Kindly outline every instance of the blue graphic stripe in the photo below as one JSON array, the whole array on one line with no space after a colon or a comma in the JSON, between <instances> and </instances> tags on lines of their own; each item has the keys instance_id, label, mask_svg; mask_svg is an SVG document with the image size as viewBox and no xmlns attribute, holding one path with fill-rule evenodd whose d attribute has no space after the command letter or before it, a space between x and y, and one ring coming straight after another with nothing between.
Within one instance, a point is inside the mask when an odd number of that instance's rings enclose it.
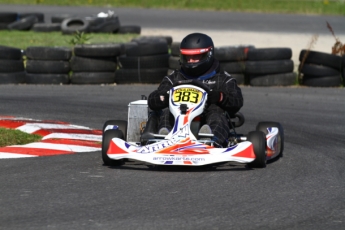
<instances>
[{"instance_id":1,"label":"blue graphic stripe","mask_svg":"<svg viewBox=\"0 0 345 230\"><path fill-rule=\"evenodd\" d=\"M179 117L181 115L177 116L176 121L175 119L175 124L173 132L174 134L177 130Z\"/></svg>"},{"instance_id":2,"label":"blue graphic stripe","mask_svg":"<svg viewBox=\"0 0 345 230\"><path fill-rule=\"evenodd\" d=\"M227 152L231 151L237 147L237 145L230 147L226 149L226 150L222 153Z\"/></svg>"}]
</instances>

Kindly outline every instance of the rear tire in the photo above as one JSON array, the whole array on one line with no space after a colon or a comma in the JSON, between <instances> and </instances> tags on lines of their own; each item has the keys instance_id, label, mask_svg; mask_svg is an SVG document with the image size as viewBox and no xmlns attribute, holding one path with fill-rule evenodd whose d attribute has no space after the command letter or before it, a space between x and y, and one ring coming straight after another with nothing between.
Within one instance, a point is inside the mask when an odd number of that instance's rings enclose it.
<instances>
[{"instance_id":1,"label":"rear tire","mask_svg":"<svg viewBox=\"0 0 345 230\"><path fill-rule=\"evenodd\" d=\"M122 160L114 160L108 157L107 153L110 143L113 138L118 138L123 139L124 136L121 130L117 129L115 130L108 130L103 133L102 144L102 159L104 163L104 165L111 166L119 166L123 164L125 162Z\"/></svg>"},{"instance_id":2,"label":"rear tire","mask_svg":"<svg viewBox=\"0 0 345 230\"><path fill-rule=\"evenodd\" d=\"M261 131L265 133L266 136L268 133L267 128L270 127L277 127L279 131L278 140L278 145L279 152L277 156L281 157L283 156L284 144L284 130L281 124L277 122L259 122L256 127L257 132L258 131Z\"/></svg>"},{"instance_id":3,"label":"rear tire","mask_svg":"<svg viewBox=\"0 0 345 230\"><path fill-rule=\"evenodd\" d=\"M266 166L266 141L265 134L261 131L252 131L248 133L247 137L247 141L249 141L253 144L254 152L256 158L253 162L249 163L248 162L248 167L253 168L265 168Z\"/></svg>"}]
</instances>

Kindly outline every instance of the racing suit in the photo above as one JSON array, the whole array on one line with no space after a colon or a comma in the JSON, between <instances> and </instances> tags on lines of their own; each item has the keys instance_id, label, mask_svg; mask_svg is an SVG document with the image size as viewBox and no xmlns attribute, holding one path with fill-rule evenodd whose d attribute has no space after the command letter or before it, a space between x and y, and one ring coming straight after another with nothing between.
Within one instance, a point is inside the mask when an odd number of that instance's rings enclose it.
<instances>
[{"instance_id":1,"label":"racing suit","mask_svg":"<svg viewBox=\"0 0 345 230\"><path fill-rule=\"evenodd\" d=\"M164 78L156 90L151 93L148 98L148 104L149 108L156 112L159 112L160 119L158 125L158 129L165 127L171 130L174 124L174 119L169 110L167 103L161 100L161 94L169 91L175 82L183 80L196 79L201 81L209 87L213 91L218 90L223 93L221 102L214 104L209 104L202 114L202 122L209 125L214 135L213 139L218 145L222 146L226 145L229 133L229 125L224 112L225 110L230 114L234 114L239 111L243 104L243 99L241 90L238 86L236 80L233 78L226 72L220 70L219 61L214 59L214 62L210 69L202 76L197 78L192 78L183 73L183 69L176 70Z\"/></svg>"}]
</instances>

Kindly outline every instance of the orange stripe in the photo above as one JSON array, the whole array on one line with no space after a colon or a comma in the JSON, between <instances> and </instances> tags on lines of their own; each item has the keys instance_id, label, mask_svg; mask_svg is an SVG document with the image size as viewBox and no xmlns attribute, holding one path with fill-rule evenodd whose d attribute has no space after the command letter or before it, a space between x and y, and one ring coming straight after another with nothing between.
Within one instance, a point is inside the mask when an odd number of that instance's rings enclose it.
<instances>
[{"instance_id":1,"label":"orange stripe","mask_svg":"<svg viewBox=\"0 0 345 230\"><path fill-rule=\"evenodd\" d=\"M39 130L32 133L35 134L39 135L44 136L48 135L52 133L65 133L82 134L87 134L102 135L102 131L100 130L96 130L78 129L43 129Z\"/></svg>"},{"instance_id":2,"label":"orange stripe","mask_svg":"<svg viewBox=\"0 0 345 230\"><path fill-rule=\"evenodd\" d=\"M235 157L239 157L252 158L256 158L256 157L254 153L253 145L251 144L249 147L242 151L238 153L233 155Z\"/></svg>"},{"instance_id":3,"label":"orange stripe","mask_svg":"<svg viewBox=\"0 0 345 230\"><path fill-rule=\"evenodd\" d=\"M43 140L40 142L46 143L59 144L76 145L99 148L102 146L102 143L94 141L79 140L65 139L45 139L47 140Z\"/></svg>"},{"instance_id":4,"label":"orange stripe","mask_svg":"<svg viewBox=\"0 0 345 230\"><path fill-rule=\"evenodd\" d=\"M118 146L112 141L110 141L109 147L107 151L107 154L127 154L128 152Z\"/></svg>"},{"instance_id":5,"label":"orange stripe","mask_svg":"<svg viewBox=\"0 0 345 230\"><path fill-rule=\"evenodd\" d=\"M66 154L73 154L74 152L62 150L43 149L39 148L35 148L19 147L2 147L1 149L0 147L0 152L14 153L31 155L44 156L48 156Z\"/></svg>"}]
</instances>

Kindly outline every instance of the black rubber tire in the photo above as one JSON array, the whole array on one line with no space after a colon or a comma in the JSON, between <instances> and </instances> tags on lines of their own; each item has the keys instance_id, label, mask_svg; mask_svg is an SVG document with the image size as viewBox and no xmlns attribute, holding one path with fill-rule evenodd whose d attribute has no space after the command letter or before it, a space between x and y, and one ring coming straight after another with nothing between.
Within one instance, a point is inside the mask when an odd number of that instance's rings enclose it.
<instances>
[{"instance_id":1,"label":"black rubber tire","mask_svg":"<svg viewBox=\"0 0 345 230\"><path fill-rule=\"evenodd\" d=\"M341 69L341 64L342 62L341 57L336 55L322 52L312 51L302 50L300 53L299 60L302 64L307 63L322 65L330 67L340 71Z\"/></svg>"},{"instance_id":2,"label":"black rubber tire","mask_svg":"<svg viewBox=\"0 0 345 230\"><path fill-rule=\"evenodd\" d=\"M114 17L110 18L95 18L88 22L90 23L89 29L88 31L92 33L113 33L118 31L120 27L120 23L118 17Z\"/></svg>"},{"instance_id":3,"label":"black rubber tire","mask_svg":"<svg viewBox=\"0 0 345 230\"><path fill-rule=\"evenodd\" d=\"M330 76L341 75L341 72L333 68L325 66L312 64L303 64L302 68L300 68L300 72L304 74L305 75L317 77Z\"/></svg>"},{"instance_id":4,"label":"black rubber tire","mask_svg":"<svg viewBox=\"0 0 345 230\"><path fill-rule=\"evenodd\" d=\"M135 42L139 42L137 43L144 42L144 43L147 42L155 42L164 41L162 42L166 41L169 46L171 45L173 40L172 36L139 36L141 37L134 38L130 41Z\"/></svg>"},{"instance_id":5,"label":"black rubber tire","mask_svg":"<svg viewBox=\"0 0 345 230\"><path fill-rule=\"evenodd\" d=\"M105 129L107 125L117 125L119 130L121 130L124 136L123 140L127 141L127 132L128 122L124 120L107 120L104 124L102 130L104 134L104 129Z\"/></svg>"},{"instance_id":6,"label":"black rubber tire","mask_svg":"<svg viewBox=\"0 0 345 230\"><path fill-rule=\"evenodd\" d=\"M137 42L136 41L137 45L133 45L128 47L126 47L126 55L129 56L147 56L163 54L167 54L168 52L168 43L161 39L158 40L142 40Z\"/></svg>"},{"instance_id":7,"label":"black rubber tire","mask_svg":"<svg viewBox=\"0 0 345 230\"><path fill-rule=\"evenodd\" d=\"M8 25L11 23L1 23L0 21L0 30L8 30Z\"/></svg>"},{"instance_id":8,"label":"black rubber tire","mask_svg":"<svg viewBox=\"0 0 345 230\"><path fill-rule=\"evenodd\" d=\"M342 82L341 75L329 76L320 77L316 77L312 76L304 75L302 81L302 85L314 87L337 87L341 86Z\"/></svg>"},{"instance_id":9,"label":"black rubber tire","mask_svg":"<svg viewBox=\"0 0 345 230\"><path fill-rule=\"evenodd\" d=\"M254 48L256 49L252 49L248 50L247 55L247 60L250 61L258 61L277 60L282 60L291 59L292 55L292 49L290 48Z\"/></svg>"},{"instance_id":10,"label":"black rubber tire","mask_svg":"<svg viewBox=\"0 0 345 230\"><path fill-rule=\"evenodd\" d=\"M24 62L21 60L12 60L0 59L0 73L5 73L20 72L24 71Z\"/></svg>"},{"instance_id":11,"label":"black rubber tire","mask_svg":"<svg viewBox=\"0 0 345 230\"><path fill-rule=\"evenodd\" d=\"M27 84L68 84L69 82L69 75L67 74L48 74L44 73L38 74L27 73L26 76L26 80L25 80Z\"/></svg>"},{"instance_id":12,"label":"black rubber tire","mask_svg":"<svg viewBox=\"0 0 345 230\"><path fill-rule=\"evenodd\" d=\"M34 16L37 17L38 23L43 23L44 21L44 14L42 13L20 13L19 12L18 17L19 20L30 16Z\"/></svg>"},{"instance_id":13,"label":"black rubber tire","mask_svg":"<svg viewBox=\"0 0 345 230\"><path fill-rule=\"evenodd\" d=\"M180 44L182 43L178 42L174 42L172 43L170 49L171 47L171 55L175 57L179 57L180 55Z\"/></svg>"},{"instance_id":14,"label":"black rubber tire","mask_svg":"<svg viewBox=\"0 0 345 230\"><path fill-rule=\"evenodd\" d=\"M244 73L245 71L245 62L240 61L238 62L220 62L220 70L227 71L225 72L232 73Z\"/></svg>"},{"instance_id":15,"label":"black rubber tire","mask_svg":"<svg viewBox=\"0 0 345 230\"><path fill-rule=\"evenodd\" d=\"M156 69L139 69L141 70L133 69L118 69L115 73L115 82L119 84L126 84L139 83L156 84L161 82L163 78L167 75L168 68L158 68Z\"/></svg>"},{"instance_id":16,"label":"black rubber tire","mask_svg":"<svg viewBox=\"0 0 345 230\"><path fill-rule=\"evenodd\" d=\"M123 45L122 44L108 43L106 44L96 44L76 45L74 47L74 53L76 56L87 57L115 57L121 55L123 47Z\"/></svg>"},{"instance_id":17,"label":"black rubber tire","mask_svg":"<svg viewBox=\"0 0 345 230\"><path fill-rule=\"evenodd\" d=\"M127 25L125 26L120 26L119 30L116 32L119 34L140 34L141 32L141 26L133 25Z\"/></svg>"},{"instance_id":18,"label":"black rubber tire","mask_svg":"<svg viewBox=\"0 0 345 230\"><path fill-rule=\"evenodd\" d=\"M103 133L102 140L102 158L104 165L109 166L119 166L124 164L124 161L122 160L114 160L108 157L107 152L110 142L113 138L117 138L124 139L124 135L122 131L120 130L107 130L107 131Z\"/></svg>"},{"instance_id":19,"label":"black rubber tire","mask_svg":"<svg viewBox=\"0 0 345 230\"><path fill-rule=\"evenodd\" d=\"M43 60L27 60L26 63L26 71L29 73L41 73L60 74L67 74L71 70L69 61Z\"/></svg>"},{"instance_id":20,"label":"black rubber tire","mask_svg":"<svg viewBox=\"0 0 345 230\"><path fill-rule=\"evenodd\" d=\"M266 136L268 133L267 127L277 127L279 131L278 140L278 146L279 152L276 157L283 157L284 145L284 141L285 139L284 134L284 130L282 126L279 122L266 121L264 122L259 122L256 127L257 132L258 131L261 131L265 133Z\"/></svg>"},{"instance_id":21,"label":"black rubber tire","mask_svg":"<svg viewBox=\"0 0 345 230\"><path fill-rule=\"evenodd\" d=\"M254 76L250 76L249 79L249 84L252 86L291 86L296 84L297 82L297 74L293 72L289 73L275 74L270 75Z\"/></svg>"},{"instance_id":22,"label":"black rubber tire","mask_svg":"<svg viewBox=\"0 0 345 230\"><path fill-rule=\"evenodd\" d=\"M31 15L14 22L8 25L8 29L11 30L30 30L34 24L38 22L38 18L35 16Z\"/></svg>"},{"instance_id":23,"label":"black rubber tire","mask_svg":"<svg viewBox=\"0 0 345 230\"><path fill-rule=\"evenodd\" d=\"M294 66L294 64L292 60L276 60L274 61L246 61L245 64L245 73L251 75L259 74L264 75L293 72Z\"/></svg>"},{"instance_id":24,"label":"black rubber tire","mask_svg":"<svg viewBox=\"0 0 345 230\"><path fill-rule=\"evenodd\" d=\"M115 72L73 72L71 76L71 84L113 84L115 81Z\"/></svg>"},{"instance_id":25,"label":"black rubber tire","mask_svg":"<svg viewBox=\"0 0 345 230\"><path fill-rule=\"evenodd\" d=\"M180 58L179 56L175 57L177 56L170 56L169 59L169 63L168 67L171 69L180 69L181 65L180 64Z\"/></svg>"},{"instance_id":26,"label":"black rubber tire","mask_svg":"<svg viewBox=\"0 0 345 230\"><path fill-rule=\"evenodd\" d=\"M54 32L61 31L61 24L59 23L37 23L32 26L31 30L37 32Z\"/></svg>"},{"instance_id":27,"label":"black rubber tire","mask_svg":"<svg viewBox=\"0 0 345 230\"><path fill-rule=\"evenodd\" d=\"M77 32L77 31L82 32L88 32L89 28L89 23L87 20L80 18L68 18L64 20L63 21L61 24L61 30L63 34L73 34Z\"/></svg>"},{"instance_id":28,"label":"black rubber tire","mask_svg":"<svg viewBox=\"0 0 345 230\"><path fill-rule=\"evenodd\" d=\"M118 64L120 68L129 69L142 69L163 68L168 68L169 66L169 54L163 54L161 55L145 56L135 57L119 56L118 59Z\"/></svg>"},{"instance_id":29,"label":"black rubber tire","mask_svg":"<svg viewBox=\"0 0 345 230\"><path fill-rule=\"evenodd\" d=\"M21 60L22 58L22 53L21 49L11 47L3 46L0 45L0 59L4 59L9 60L7 59L14 60Z\"/></svg>"},{"instance_id":30,"label":"black rubber tire","mask_svg":"<svg viewBox=\"0 0 345 230\"><path fill-rule=\"evenodd\" d=\"M53 15L51 18L51 22L54 23L60 23L60 26L62 22L66 19L72 18L76 18L76 16L75 15L65 14L60 14L58 15Z\"/></svg>"},{"instance_id":31,"label":"black rubber tire","mask_svg":"<svg viewBox=\"0 0 345 230\"><path fill-rule=\"evenodd\" d=\"M18 17L18 13L14 12L0 12L0 23L9 24L16 21Z\"/></svg>"},{"instance_id":32,"label":"black rubber tire","mask_svg":"<svg viewBox=\"0 0 345 230\"><path fill-rule=\"evenodd\" d=\"M52 60L69 61L72 55L72 51L70 48L66 47L49 47L34 46L30 47L27 47L25 54L28 59L37 60Z\"/></svg>"},{"instance_id":33,"label":"black rubber tire","mask_svg":"<svg viewBox=\"0 0 345 230\"><path fill-rule=\"evenodd\" d=\"M214 55L217 60L225 62L234 62L246 60L246 58L245 47L244 47L225 46L221 47L215 47Z\"/></svg>"},{"instance_id":34,"label":"black rubber tire","mask_svg":"<svg viewBox=\"0 0 345 230\"><path fill-rule=\"evenodd\" d=\"M23 72L19 72L5 73L0 73L0 84L16 84L25 83L26 73L24 70Z\"/></svg>"},{"instance_id":35,"label":"black rubber tire","mask_svg":"<svg viewBox=\"0 0 345 230\"><path fill-rule=\"evenodd\" d=\"M253 144L254 152L256 158L253 162L246 164L251 168L265 168L266 166L266 140L265 133L264 133L261 131L252 131L248 133L247 137L247 141L249 141Z\"/></svg>"},{"instance_id":36,"label":"black rubber tire","mask_svg":"<svg viewBox=\"0 0 345 230\"><path fill-rule=\"evenodd\" d=\"M112 59L105 59L88 58L77 56L72 56L70 63L71 63L71 67L72 71L77 72L112 72L116 71L117 67L117 62Z\"/></svg>"}]
</instances>

